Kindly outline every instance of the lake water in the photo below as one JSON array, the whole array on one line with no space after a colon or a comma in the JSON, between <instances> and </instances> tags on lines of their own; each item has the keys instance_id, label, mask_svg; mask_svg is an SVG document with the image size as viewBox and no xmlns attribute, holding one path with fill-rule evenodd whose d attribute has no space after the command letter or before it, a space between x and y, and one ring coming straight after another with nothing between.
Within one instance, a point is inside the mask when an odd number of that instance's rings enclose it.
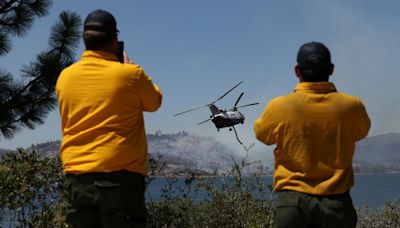
<instances>
[{"instance_id":1,"label":"lake water","mask_svg":"<svg viewBox=\"0 0 400 228\"><path fill-rule=\"evenodd\" d=\"M363 174L355 176L355 184L351 190L351 196L356 207L364 207L375 208L384 206L388 202L390 202L397 198L400 198L400 174ZM156 200L161 198L161 190L165 187L168 182L164 178L159 178L151 183L148 188L147 197L149 199ZM204 191L195 192L191 191L188 195L193 199L201 200L208 196ZM177 188L185 186L184 182L184 178L180 178L173 186L177 192ZM265 185L272 185L272 176L267 176L262 178Z\"/></svg>"},{"instance_id":2,"label":"lake water","mask_svg":"<svg viewBox=\"0 0 400 228\"><path fill-rule=\"evenodd\" d=\"M362 174L355 176L355 184L351 191L351 195L353 199L355 205L359 207L367 206L372 208L381 207L386 203L392 201L397 198L400 199L400 174Z\"/></svg>"}]
</instances>

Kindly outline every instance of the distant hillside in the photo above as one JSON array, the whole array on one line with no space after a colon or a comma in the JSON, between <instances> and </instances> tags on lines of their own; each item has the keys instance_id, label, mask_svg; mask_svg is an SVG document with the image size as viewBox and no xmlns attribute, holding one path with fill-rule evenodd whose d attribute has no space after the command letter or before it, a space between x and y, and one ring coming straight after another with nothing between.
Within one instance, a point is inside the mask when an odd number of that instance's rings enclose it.
<instances>
[{"instance_id":1,"label":"distant hillside","mask_svg":"<svg viewBox=\"0 0 400 228\"><path fill-rule=\"evenodd\" d=\"M171 167L175 167L175 169L180 170L187 168L202 170L208 172L212 172L215 168L222 172L228 171L232 164L232 158L238 159L237 153L228 148L211 137L202 137L191 133L183 132L168 134L163 134L159 131L154 134L147 134L149 151L154 157L158 154L163 155L163 160Z\"/></svg>"},{"instance_id":2,"label":"distant hillside","mask_svg":"<svg viewBox=\"0 0 400 228\"><path fill-rule=\"evenodd\" d=\"M53 156L58 156L59 148L61 143L62 142L58 140L56 141L50 141L42 143L33 144L29 147L24 149L31 151L35 150L39 152L42 157ZM4 149L0 149L0 159L1 157L1 156L9 152L12 152L12 150Z\"/></svg>"},{"instance_id":3,"label":"distant hillside","mask_svg":"<svg viewBox=\"0 0 400 228\"><path fill-rule=\"evenodd\" d=\"M226 172L232 165L232 159L239 160L237 152L232 150L210 137L202 137L191 133L183 132L164 134L159 131L154 134L147 134L149 152L154 158L159 158L159 162L165 164L167 173L180 174L189 168L196 171L209 173L217 169L221 172ZM361 141L357 145L353 165L356 173L396 172L400 172L400 133L393 133L382 135L369 137ZM51 141L44 143L39 143L32 146L26 149L39 151L42 156L58 156L60 141ZM254 168L261 171L262 174L269 168L259 166ZM0 156L9 150L0 149Z\"/></svg>"},{"instance_id":4,"label":"distant hillside","mask_svg":"<svg viewBox=\"0 0 400 228\"><path fill-rule=\"evenodd\" d=\"M11 150L1 149L0 150L0 159L1 157L2 156Z\"/></svg>"},{"instance_id":5,"label":"distant hillside","mask_svg":"<svg viewBox=\"0 0 400 228\"><path fill-rule=\"evenodd\" d=\"M60 144L61 146L61 141L59 140L55 141L50 141L43 143L34 144L27 148L26 149L30 151L38 151L42 157L55 156L53 157L58 156L59 152Z\"/></svg>"},{"instance_id":6,"label":"distant hillside","mask_svg":"<svg viewBox=\"0 0 400 228\"><path fill-rule=\"evenodd\" d=\"M354 164L358 167L365 172L368 170L372 172L381 172L400 171L400 133L391 133L387 134L369 137L357 143L357 146L355 154L355 160Z\"/></svg>"},{"instance_id":7,"label":"distant hillside","mask_svg":"<svg viewBox=\"0 0 400 228\"><path fill-rule=\"evenodd\" d=\"M160 162L165 163L167 172L179 173L189 168L192 170L197 170L201 172L212 172L215 168L222 172L228 171L232 164L232 158L238 159L237 153L231 150L211 137L203 137L185 132L174 133L170 134L163 134L159 131L154 134L147 134L149 152L153 157L158 158L161 154ZM26 149L30 151L37 150L43 157L50 156L58 156L61 141L50 141L48 142L35 144Z\"/></svg>"}]
</instances>

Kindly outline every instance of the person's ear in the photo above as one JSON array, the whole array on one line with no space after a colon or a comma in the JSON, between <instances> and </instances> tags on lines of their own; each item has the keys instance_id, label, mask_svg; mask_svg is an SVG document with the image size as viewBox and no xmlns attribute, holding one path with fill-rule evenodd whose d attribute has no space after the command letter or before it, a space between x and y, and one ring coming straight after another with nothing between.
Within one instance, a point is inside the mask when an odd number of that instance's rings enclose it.
<instances>
[{"instance_id":1,"label":"person's ear","mask_svg":"<svg viewBox=\"0 0 400 228\"><path fill-rule=\"evenodd\" d=\"M116 36L114 36L113 41L112 43L114 44L112 45L118 49L118 37Z\"/></svg>"},{"instance_id":2,"label":"person's ear","mask_svg":"<svg viewBox=\"0 0 400 228\"><path fill-rule=\"evenodd\" d=\"M118 55L118 37L116 36L115 35L112 39L111 43L109 43L108 47L109 51L115 54L116 55Z\"/></svg>"},{"instance_id":3,"label":"person's ear","mask_svg":"<svg viewBox=\"0 0 400 228\"><path fill-rule=\"evenodd\" d=\"M330 71L329 70L329 75L332 75L334 71L334 64L331 64Z\"/></svg>"},{"instance_id":4,"label":"person's ear","mask_svg":"<svg viewBox=\"0 0 400 228\"><path fill-rule=\"evenodd\" d=\"M298 77L301 83L303 80L301 71L299 66L298 65L297 63L294 68L295 73L297 77L297 79Z\"/></svg>"}]
</instances>

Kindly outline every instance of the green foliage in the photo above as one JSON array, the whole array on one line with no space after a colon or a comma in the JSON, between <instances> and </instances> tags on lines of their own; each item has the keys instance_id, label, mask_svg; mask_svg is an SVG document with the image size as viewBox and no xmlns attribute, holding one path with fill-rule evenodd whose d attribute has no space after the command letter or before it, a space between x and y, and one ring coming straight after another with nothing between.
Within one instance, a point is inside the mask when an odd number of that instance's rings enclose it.
<instances>
[{"instance_id":1,"label":"green foliage","mask_svg":"<svg viewBox=\"0 0 400 228\"><path fill-rule=\"evenodd\" d=\"M63 69L72 63L75 49L76 50L79 44L81 21L80 16L72 12L64 11L59 15L59 19L51 29L48 50L42 52L37 55L36 60L25 66L21 69L23 80L17 81L13 80L13 76L5 70L0 70L0 136L7 138L11 138L20 130L24 127L32 129L38 124L42 124L46 116L56 106L56 101L54 89L57 78ZM34 18L45 15L50 5L51 1L47 0L10 0L0 2L0 55L5 54L10 50L9 34L21 36L25 34L32 24Z\"/></svg>"},{"instance_id":2,"label":"green foliage","mask_svg":"<svg viewBox=\"0 0 400 228\"><path fill-rule=\"evenodd\" d=\"M40 158L39 154L34 151L29 153L20 148L17 152L10 152L5 154L0 162L0 202L2 214L9 218L2 219L9 219L16 225L27 225L35 227L40 224L45 224L57 220L60 216L58 215L61 210L53 210L59 207L61 202L60 197L60 185L63 177L60 162L54 158Z\"/></svg>"},{"instance_id":3,"label":"green foliage","mask_svg":"<svg viewBox=\"0 0 400 228\"><path fill-rule=\"evenodd\" d=\"M199 207L194 201L188 198L181 197L177 197L169 200L165 200L155 201L148 204L149 211L148 223L148 227L206 227L199 225L202 223L198 223L201 218Z\"/></svg>"},{"instance_id":4,"label":"green foliage","mask_svg":"<svg viewBox=\"0 0 400 228\"><path fill-rule=\"evenodd\" d=\"M187 177L166 176L167 180L165 185L161 192L161 199L155 201L150 199L147 205L149 210L148 227L163 227L167 228L182 227L251 227L271 227L273 216L274 206L271 196L271 186L265 186L260 176L255 174L251 175L244 175L243 171L252 163L245 158L238 162L234 160L231 170L227 173L222 175L198 176L188 171ZM50 157L40 157L39 153L35 151L30 152L20 149L15 152L8 152L0 161L0 223L5 221L11 227L65 227L65 202L61 193L61 186L63 175L60 160ZM400 227L400 199L377 209L358 209L358 227ZM157 158L152 158L152 176L147 181L152 182L164 166L157 163ZM205 195L204 199L192 199L187 196L194 191L201 192ZM182 180L185 183L182 188Z\"/></svg>"},{"instance_id":5,"label":"green foliage","mask_svg":"<svg viewBox=\"0 0 400 228\"><path fill-rule=\"evenodd\" d=\"M6 1L1 1L0 4L0 55L3 55L9 52L11 48L11 43L8 36L15 36L22 37L31 27L35 19L47 15L51 4L51 0L8 0Z\"/></svg>"},{"instance_id":6,"label":"green foliage","mask_svg":"<svg viewBox=\"0 0 400 228\"><path fill-rule=\"evenodd\" d=\"M162 196L161 200L149 202L149 227L268 227L272 222L273 205L270 198L271 194L271 190L265 187L260 176L255 175L243 177L242 171L251 164L247 162L247 158L243 158L240 162L236 162L233 158L233 164L231 169L227 174L206 176L197 176L189 172L185 180L186 189L174 188L174 184L179 180L175 177L170 177L162 191ZM195 191L203 192L207 195L205 199L197 201L186 197L192 188Z\"/></svg>"},{"instance_id":7,"label":"green foliage","mask_svg":"<svg viewBox=\"0 0 400 228\"><path fill-rule=\"evenodd\" d=\"M398 199L385 205L384 207L375 209L367 209L369 208L358 209L358 222L357 227L361 228L378 227L400 227L400 200Z\"/></svg>"}]
</instances>

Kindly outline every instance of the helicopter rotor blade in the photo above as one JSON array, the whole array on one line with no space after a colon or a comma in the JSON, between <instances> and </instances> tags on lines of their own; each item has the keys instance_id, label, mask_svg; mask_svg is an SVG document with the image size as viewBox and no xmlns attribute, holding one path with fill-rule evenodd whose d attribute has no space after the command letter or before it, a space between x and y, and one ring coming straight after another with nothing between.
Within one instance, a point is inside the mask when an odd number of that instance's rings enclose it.
<instances>
[{"instance_id":1,"label":"helicopter rotor blade","mask_svg":"<svg viewBox=\"0 0 400 228\"><path fill-rule=\"evenodd\" d=\"M234 105L235 108L236 106L240 100L241 98L244 94L244 92L242 92L238 98Z\"/></svg>"},{"instance_id":2,"label":"helicopter rotor blade","mask_svg":"<svg viewBox=\"0 0 400 228\"><path fill-rule=\"evenodd\" d=\"M221 99L233 90L237 87L242 83L244 82L242 81L240 81L240 82L228 91L223 95L216 100L211 103L214 103L219 100Z\"/></svg>"},{"instance_id":3,"label":"helicopter rotor blade","mask_svg":"<svg viewBox=\"0 0 400 228\"><path fill-rule=\"evenodd\" d=\"M196 124L200 125L211 120L211 118L208 119L199 123Z\"/></svg>"},{"instance_id":4,"label":"helicopter rotor blade","mask_svg":"<svg viewBox=\"0 0 400 228\"><path fill-rule=\"evenodd\" d=\"M258 103L253 103L245 105L240 106L238 107L234 107L237 108L241 108L254 105L258 105L260 103L256 102Z\"/></svg>"},{"instance_id":5,"label":"helicopter rotor blade","mask_svg":"<svg viewBox=\"0 0 400 228\"><path fill-rule=\"evenodd\" d=\"M176 116L189 112L194 111L195 111L195 110L209 106L208 104L203 106L202 106L190 109L191 110L184 111L173 115Z\"/></svg>"}]
</instances>

